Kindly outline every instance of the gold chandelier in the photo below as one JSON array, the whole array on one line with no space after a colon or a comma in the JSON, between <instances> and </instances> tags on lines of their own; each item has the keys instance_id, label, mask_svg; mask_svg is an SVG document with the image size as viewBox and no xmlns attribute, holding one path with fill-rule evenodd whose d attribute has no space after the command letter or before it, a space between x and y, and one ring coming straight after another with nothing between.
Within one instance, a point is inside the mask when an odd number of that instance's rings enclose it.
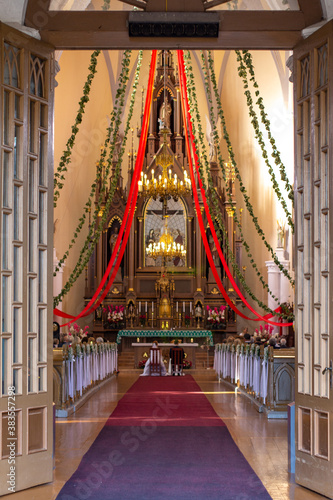
<instances>
[{"instance_id":1,"label":"gold chandelier","mask_svg":"<svg viewBox=\"0 0 333 500\"><path fill-rule=\"evenodd\" d=\"M167 221L165 224L165 232L161 236L158 242L150 243L146 248L146 253L147 257L152 257L155 261L159 256L166 260L172 260L177 257L185 259L186 255L186 250L183 245L174 241L172 237L168 232Z\"/></svg>"},{"instance_id":2,"label":"gold chandelier","mask_svg":"<svg viewBox=\"0 0 333 500\"><path fill-rule=\"evenodd\" d=\"M156 165L162 167L162 172L157 179L154 175L154 170L151 171L152 176L149 180L146 174L141 173L141 178L138 183L139 190L139 194L144 197L152 197L155 201L158 197L162 203L166 199L173 198L176 202L179 197L188 195L191 191L191 183L186 171L184 169L184 181L179 180L176 174L172 174L172 169L167 167L173 167L173 156L168 154L167 145L167 137L168 129L164 128L161 132L162 132L164 139L161 151L155 158Z\"/></svg>"}]
</instances>

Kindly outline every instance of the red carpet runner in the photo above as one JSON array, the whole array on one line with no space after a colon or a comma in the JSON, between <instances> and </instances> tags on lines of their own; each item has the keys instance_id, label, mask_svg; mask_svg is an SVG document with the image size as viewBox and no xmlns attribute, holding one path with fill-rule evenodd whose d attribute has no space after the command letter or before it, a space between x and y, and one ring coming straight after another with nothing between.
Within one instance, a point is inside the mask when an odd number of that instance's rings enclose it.
<instances>
[{"instance_id":1,"label":"red carpet runner","mask_svg":"<svg viewBox=\"0 0 333 500\"><path fill-rule=\"evenodd\" d=\"M140 377L120 401L97 438L82 460L77 470L59 493L57 500L91 499L96 500L157 500L161 499L202 500L265 500L271 498L260 481L235 444L222 420L217 415L198 385L190 375L183 377Z\"/></svg>"}]
</instances>

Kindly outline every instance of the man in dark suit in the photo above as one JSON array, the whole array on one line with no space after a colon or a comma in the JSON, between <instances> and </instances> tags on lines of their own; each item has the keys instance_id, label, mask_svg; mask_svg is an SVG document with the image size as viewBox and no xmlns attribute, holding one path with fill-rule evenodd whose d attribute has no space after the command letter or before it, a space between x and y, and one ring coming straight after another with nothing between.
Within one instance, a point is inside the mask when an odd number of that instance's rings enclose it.
<instances>
[{"instance_id":1,"label":"man in dark suit","mask_svg":"<svg viewBox=\"0 0 333 500\"><path fill-rule=\"evenodd\" d=\"M174 342L174 346L170 348L171 370L171 372L173 376L182 375L183 362L184 356L184 352L183 348L178 345L178 340L177 338Z\"/></svg>"}]
</instances>

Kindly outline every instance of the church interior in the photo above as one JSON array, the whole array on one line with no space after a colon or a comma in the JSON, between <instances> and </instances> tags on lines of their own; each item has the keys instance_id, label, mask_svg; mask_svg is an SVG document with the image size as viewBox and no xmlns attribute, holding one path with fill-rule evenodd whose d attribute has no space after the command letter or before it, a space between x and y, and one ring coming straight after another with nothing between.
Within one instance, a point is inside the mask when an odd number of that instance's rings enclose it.
<instances>
[{"instance_id":1,"label":"church interior","mask_svg":"<svg viewBox=\"0 0 333 500\"><path fill-rule=\"evenodd\" d=\"M95 498L147 499L175 498L179 488L183 498L306 499L333 498L332 465L332 346L330 328L330 224L331 120L333 8L327 0L196 0L190 3L171 0L21 0L14 8L0 0L2 113L1 200L1 403L0 471L9 478L0 495L11 494L13 500ZM156 480L153 490L147 486L147 467ZM181 451L174 453L174 439L179 440Z\"/></svg>"}]
</instances>

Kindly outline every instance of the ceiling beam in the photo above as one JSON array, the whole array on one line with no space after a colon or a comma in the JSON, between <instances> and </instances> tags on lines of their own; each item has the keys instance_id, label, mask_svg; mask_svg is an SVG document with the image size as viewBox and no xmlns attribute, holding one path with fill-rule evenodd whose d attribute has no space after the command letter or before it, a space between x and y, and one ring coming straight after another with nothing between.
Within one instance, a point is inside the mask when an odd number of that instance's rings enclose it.
<instances>
[{"instance_id":1,"label":"ceiling beam","mask_svg":"<svg viewBox=\"0 0 333 500\"><path fill-rule=\"evenodd\" d=\"M60 50L93 50L97 48L105 50L110 50L141 49L145 50L160 49L166 49L175 50L179 49L200 50L229 50L238 49L259 50L290 50L302 40L301 33L297 31L291 32L274 31L248 32L232 32L220 33L220 36L216 39L209 38L205 39L199 38L151 38L129 37L127 31L117 31L109 32L105 31L97 33L95 32L78 31L65 33L59 32L50 32L44 31L42 39L56 48Z\"/></svg>"},{"instance_id":2,"label":"ceiling beam","mask_svg":"<svg viewBox=\"0 0 333 500\"><path fill-rule=\"evenodd\" d=\"M198 48L225 49L236 48L259 49L280 49L291 50L301 39L301 31L308 26L308 21L315 22L320 21L322 13L321 9L316 9L316 15L309 16L309 2L313 5L318 0L299 0L306 12L298 11L230 11L226 10L214 11L220 15L219 38L211 40L203 38L198 39L176 38L139 38L131 39L128 34L128 21L129 11L48 11L49 0L29 0L26 15L26 25L40 31L42 40L55 46L56 49L89 49L94 48L113 49L136 48L140 47L148 49L157 48L167 48L169 43L170 48Z\"/></svg>"},{"instance_id":3,"label":"ceiling beam","mask_svg":"<svg viewBox=\"0 0 333 500\"><path fill-rule=\"evenodd\" d=\"M300 10L304 15L305 23L307 27L312 25L318 23L324 19L324 15L321 3L321 0L298 0Z\"/></svg>"}]
</instances>

